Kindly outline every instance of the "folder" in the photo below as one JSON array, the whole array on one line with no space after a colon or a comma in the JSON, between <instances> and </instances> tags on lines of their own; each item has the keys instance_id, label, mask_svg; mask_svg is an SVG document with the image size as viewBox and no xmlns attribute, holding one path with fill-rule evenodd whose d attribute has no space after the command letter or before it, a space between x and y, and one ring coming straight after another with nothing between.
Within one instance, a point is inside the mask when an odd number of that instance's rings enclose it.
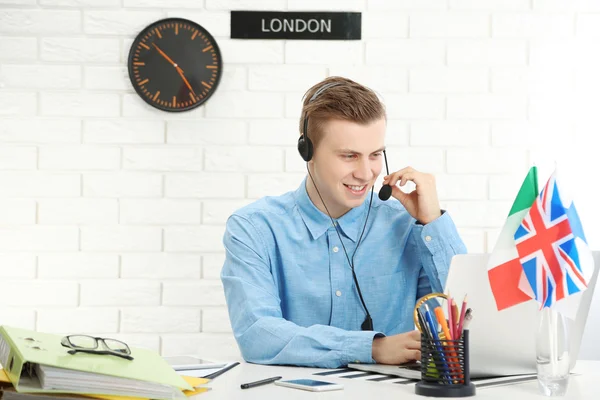
<instances>
[{"instance_id":1,"label":"folder","mask_svg":"<svg viewBox=\"0 0 600 400\"><path fill-rule=\"evenodd\" d=\"M17 392L62 393L128 396L171 400L185 397L182 390L194 390L159 354L151 350L136 348L131 348L132 361L115 356L84 353L69 354L68 349L61 345L62 336L5 326L0 326L0 363Z\"/></svg>"},{"instance_id":2,"label":"folder","mask_svg":"<svg viewBox=\"0 0 600 400\"><path fill-rule=\"evenodd\" d=\"M19 397L15 393L10 380L4 369L0 369L0 386L2 389L0 393L0 397L3 400L8 400L12 399L17 400L30 400L29 398L25 398L27 393L21 393L24 397ZM53 398L88 399L115 400L151 400L145 398L110 395L88 395L58 394L56 395L47 395ZM182 376L185 381L191 385L194 389L193 391L185 390L183 392L187 398L189 397L209 391L211 388L202 386L210 381L209 379L186 376ZM38 396L45 394L34 393L36 394L29 394L29 396L36 396L34 400L44 400ZM8 397L5 393L9 393Z\"/></svg>"}]
</instances>

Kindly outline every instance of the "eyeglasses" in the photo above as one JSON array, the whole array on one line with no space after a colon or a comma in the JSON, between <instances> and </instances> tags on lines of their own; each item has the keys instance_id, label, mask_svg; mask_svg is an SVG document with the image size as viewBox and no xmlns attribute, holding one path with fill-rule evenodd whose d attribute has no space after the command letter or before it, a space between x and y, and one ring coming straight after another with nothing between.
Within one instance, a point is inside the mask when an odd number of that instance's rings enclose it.
<instances>
[{"instance_id":1,"label":"eyeglasses","mask_svg":"<svg viewBox=\"0 0 600 400\"><path fill-rule=\"evenodd\" d=\"M113 355L130 360L134 359L131 355L131 350L127 344L118 340L107 338L95 337L84 335L67 335L61 341L61 345L72 349L67 352L72 355L81 352L94 354ZM103 348L98 347L100 342Z\"/></svg>"}]
</instances>

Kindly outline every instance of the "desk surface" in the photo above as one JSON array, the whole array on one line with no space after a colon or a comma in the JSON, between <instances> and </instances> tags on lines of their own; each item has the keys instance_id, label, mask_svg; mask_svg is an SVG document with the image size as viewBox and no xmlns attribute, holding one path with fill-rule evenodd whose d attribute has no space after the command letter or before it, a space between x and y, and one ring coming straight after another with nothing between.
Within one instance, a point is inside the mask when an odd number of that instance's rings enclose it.
<instances>
[{"instance_id":1,"label":"desk surface","mask_svg":"<svg viewBox=\"0 0 600 400\"><path fill-rule=\"evenodd\" d=\"M315 376L314 373L327 371L323 369L258 365L243 362L236 367L211 381L208 385L213 390L194 397L198 400L227 399L227 400L246 399L274 400L279 399L291 400L300 399L378 399L427 399L416 394L414 384L394 384L395 380L376 382L366 381L368 377L349 379L334 375L324 376ZM574 399L597 399L599 395L598 383L600 382L600 361L582 361L578 362L573 372L580 374L571 376L567 395L559 399L569 400ZM244 390L240 388L240 384L267 378L280 375L285 379L309 378L344 384L344 389L330 392L313 392L277 386L270 384ZM538 393L537 380L524 383L486 388L477 388L476 398L485 399L508 399L513 400L535 398L543 399L544 397Z\"/></svg>"}]
</instances>

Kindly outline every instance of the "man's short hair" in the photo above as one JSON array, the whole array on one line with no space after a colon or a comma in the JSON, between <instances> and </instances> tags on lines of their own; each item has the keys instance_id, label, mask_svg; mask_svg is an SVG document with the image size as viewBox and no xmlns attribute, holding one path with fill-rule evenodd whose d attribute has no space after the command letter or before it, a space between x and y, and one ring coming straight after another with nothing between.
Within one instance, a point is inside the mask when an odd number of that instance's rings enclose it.
<instances>
[{"instance_id":1,"label":"man's short hair","mask_svg":"<svg viewBox=\"0 0 600 400\"><path fill-rule=\"evenodd\" d=\"M327 121L336 119L349 121L361 124L367 124L386 117L385 107L374 91L358 83L346 78L334 76L325 79L312 87L304 94L302 112L299 124L300 135L303 133L305 118L308 118L308 136L316 149L323 136L323 127ZM333 83L337 83L337 85L329 87L320 93L314 100L310 101L315 92L324 86Z\"/></svg>"}]
</instances>

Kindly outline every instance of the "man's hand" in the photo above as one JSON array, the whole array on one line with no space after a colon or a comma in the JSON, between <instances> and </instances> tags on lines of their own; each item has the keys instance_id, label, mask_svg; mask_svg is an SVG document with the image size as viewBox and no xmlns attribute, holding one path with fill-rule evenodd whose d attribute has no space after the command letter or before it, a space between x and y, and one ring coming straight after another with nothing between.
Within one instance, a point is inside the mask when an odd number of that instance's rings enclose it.
<instances>
[{"instance_id":1,"label":"man's hand","mask_svg":"<svg viewBox=\"0 0 600 400\"><path fill-rule=\"evenodd\" d=\"M391 364L395 365L421 359L421 335L418 330L413 331L386 337L374 338L372 346L372 357L377 363L384 364Z\"/></svg>"},{"instance_id":2,"label":"man's hand","mask_svg":"<svg viewBox=\"0 0 600 400\"><path fill-rule=\"evenodd\" d=\"M436 188L435 179L433 175L417 171L411 167L407 167L384 177L383 185L389 184L392 188L392 196L399 200L413 218L417 219L421 224L426 224L436 219L441 215L441 211ZM416 189L408 194L401 191L396 184L400 182L399 186L403 186L409 181L415 182Z\"/></svg>"}]
</instances>

